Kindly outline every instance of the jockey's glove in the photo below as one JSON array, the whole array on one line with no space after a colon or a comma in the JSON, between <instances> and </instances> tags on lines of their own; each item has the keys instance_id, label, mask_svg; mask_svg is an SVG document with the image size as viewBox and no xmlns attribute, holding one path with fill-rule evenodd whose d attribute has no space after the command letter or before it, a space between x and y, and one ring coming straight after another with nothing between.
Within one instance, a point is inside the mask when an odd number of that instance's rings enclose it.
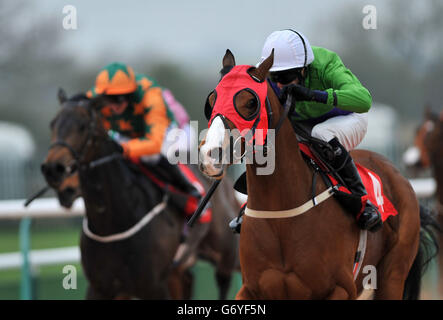
<instances>
[{"instance_id":1,"label":"jockey's glove","mask_svg":"<svg viewBox=\"0 0 443 320\"><path fill-rule=\"evenodd\" d=\"M316 90L312 90L303 86L296 84L292 84L285 86L282 90L282 101L285 101L289 93L294 97L296 101L314 101L326 104L328 99L328 94L326 91Z\"/></svg>"}]
</instances>

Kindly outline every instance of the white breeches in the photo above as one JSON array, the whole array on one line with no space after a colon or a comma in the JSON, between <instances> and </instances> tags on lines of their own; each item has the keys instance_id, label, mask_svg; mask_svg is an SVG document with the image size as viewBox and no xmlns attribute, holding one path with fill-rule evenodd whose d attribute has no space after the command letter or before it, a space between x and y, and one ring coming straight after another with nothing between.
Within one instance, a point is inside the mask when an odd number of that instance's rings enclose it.
<instances>
[{"instance_id":1,"label":"white breeches","mask_svg":"<svg viewBox=\"0 0 443 320\"><path fill-rule=\"evenodd\" d=\"M347 151L350 151L357 147L366 135L368 123L368 113L351 113L351 114L340 116L336 116L314 126L312 130L312 136L327 142L336 137L343 146L345 147Z\"/></svg>"}]
</instances>

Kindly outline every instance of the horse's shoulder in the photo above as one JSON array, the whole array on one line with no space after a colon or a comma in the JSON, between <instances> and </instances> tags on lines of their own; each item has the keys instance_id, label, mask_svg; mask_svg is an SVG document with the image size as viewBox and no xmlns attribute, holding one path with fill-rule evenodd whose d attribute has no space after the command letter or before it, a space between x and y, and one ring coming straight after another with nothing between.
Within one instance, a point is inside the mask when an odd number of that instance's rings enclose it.
<instances>
[{"instance_id":1,"label":"horse's shoulder","mask_svg":"<svg viewBox=\"0 0 443 320\"><path fill-rule=\"evenodd\" d=\"M373 151L362 149L358 149L351 151L351 155L355 162L360 164L369 169L378 172L377 167L388 165L393 167L393 165L389 159L382 155Z\"/></svg>"},{"instance_id":2,"label":"horse's shoulder","mask_svg":"<svg viewBox=\"0 0 443 320\"><path fill-rule=\"evenodd\" d=\"M414 198L415 196L414 190L409 182L394 165L391 161L382 155L372 151L366 150L355 150L350 153L355 162L376 173L380 178L382 182L385 194L393 203L397 210L400 210L398 200L404 198L406 194Z\"/></svg>"}]
</instances>

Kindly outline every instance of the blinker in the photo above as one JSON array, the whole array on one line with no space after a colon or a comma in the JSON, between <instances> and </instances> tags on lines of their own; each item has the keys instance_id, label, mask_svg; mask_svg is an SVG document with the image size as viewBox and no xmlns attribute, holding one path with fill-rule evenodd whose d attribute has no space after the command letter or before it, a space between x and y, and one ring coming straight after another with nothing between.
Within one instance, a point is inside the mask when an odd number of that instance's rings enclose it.
<instances>
[{"instance_id":1,"label":"blinker","mask_svg":"<svg viewBox=\"0 0 443 320\"><path fill-rule=\"evenodd\" d=\"M223 77L217 86L214 91L216 98L212 110L209 103L209 99L206 100L205 111L206 117L210 112L209 127L215 117L220 115L229 120L233 123L243 137L247 136L250 131L256 145L265 145L268 128L268 119L266 103L267 93L267 81L259 81L251 76L248 71L254 67L247 65L240 65L234 67L230 72ZM243 117L235 105L235 96L244 90L248 91L257 98L258 105L258 109L253 113L253 117ZM262 134L256 134L257 130L263 130Z\"/></svg>"}]
</instances>

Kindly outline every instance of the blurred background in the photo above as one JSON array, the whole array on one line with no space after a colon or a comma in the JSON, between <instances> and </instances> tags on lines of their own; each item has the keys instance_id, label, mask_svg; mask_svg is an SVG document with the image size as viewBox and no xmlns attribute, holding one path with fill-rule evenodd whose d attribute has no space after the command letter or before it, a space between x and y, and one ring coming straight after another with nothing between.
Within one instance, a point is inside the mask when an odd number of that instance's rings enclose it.
<instances>
[{"instance_id":1,"label":"blurred background","mask_svg":"<svg viewBox=\"0 0 443 320\"><path fill-rule=\"evenodd\" d=\"M259 60L263 43L267 36L275 30L293 28L306 35L312 45L325 47L336 52L372 94L374 105L370 112L369 131L361 146L381 153L391 159L406 176L410 175L401 162L401 155L412 142L417 126L422 120L425 103L437 111L442 109L443 95L441 74L443 70L443 1L433 0L419 2L406 0L374 1L370 3L376 11L375 29L365 29L362 23L367 14L362 9L369 3L357 0L266 1L246 0L207 1L201 0L179 1L90 1L82 0L66 2L57 0L35 1L0 1L0 200L26 198L45 184L39 170L49 145L49 123L59 109L56 95L59 87L63 87L70 95L89 90L99 69L113 61L120 61L132 66L137 73L145 73L172 91L177 99L187 108L192 120L198 120L200 130L207 126L203 111L204 99L217 83L223 55L228 47L234 54L237 64L256 64ZM77 246L81 218L33 220L30 226L30 250ZM84 297L85 281L79 268L80 277L78 290L68 291L61 288L62 266L52 265L32 269L32 297L38 299L79 299ZM0 299L19 299L23 291L23 275L18 267L0 267ZM11 254L23 249L19 237L20 219L0 219L0 254ZM67 4L76 8L77 28L69 31L63 28L63 9ZM211 288L203 288L194 298L212 298ZM430 284L435 283L438 272L435 267L428 276ZM429 297L436 298L435 288L429 285ZM201 265L210 274L209 266ZM422 200L433 203L431 198ZM49 192L46 197L55 196Z\"/></svg>"}]
</instances>

